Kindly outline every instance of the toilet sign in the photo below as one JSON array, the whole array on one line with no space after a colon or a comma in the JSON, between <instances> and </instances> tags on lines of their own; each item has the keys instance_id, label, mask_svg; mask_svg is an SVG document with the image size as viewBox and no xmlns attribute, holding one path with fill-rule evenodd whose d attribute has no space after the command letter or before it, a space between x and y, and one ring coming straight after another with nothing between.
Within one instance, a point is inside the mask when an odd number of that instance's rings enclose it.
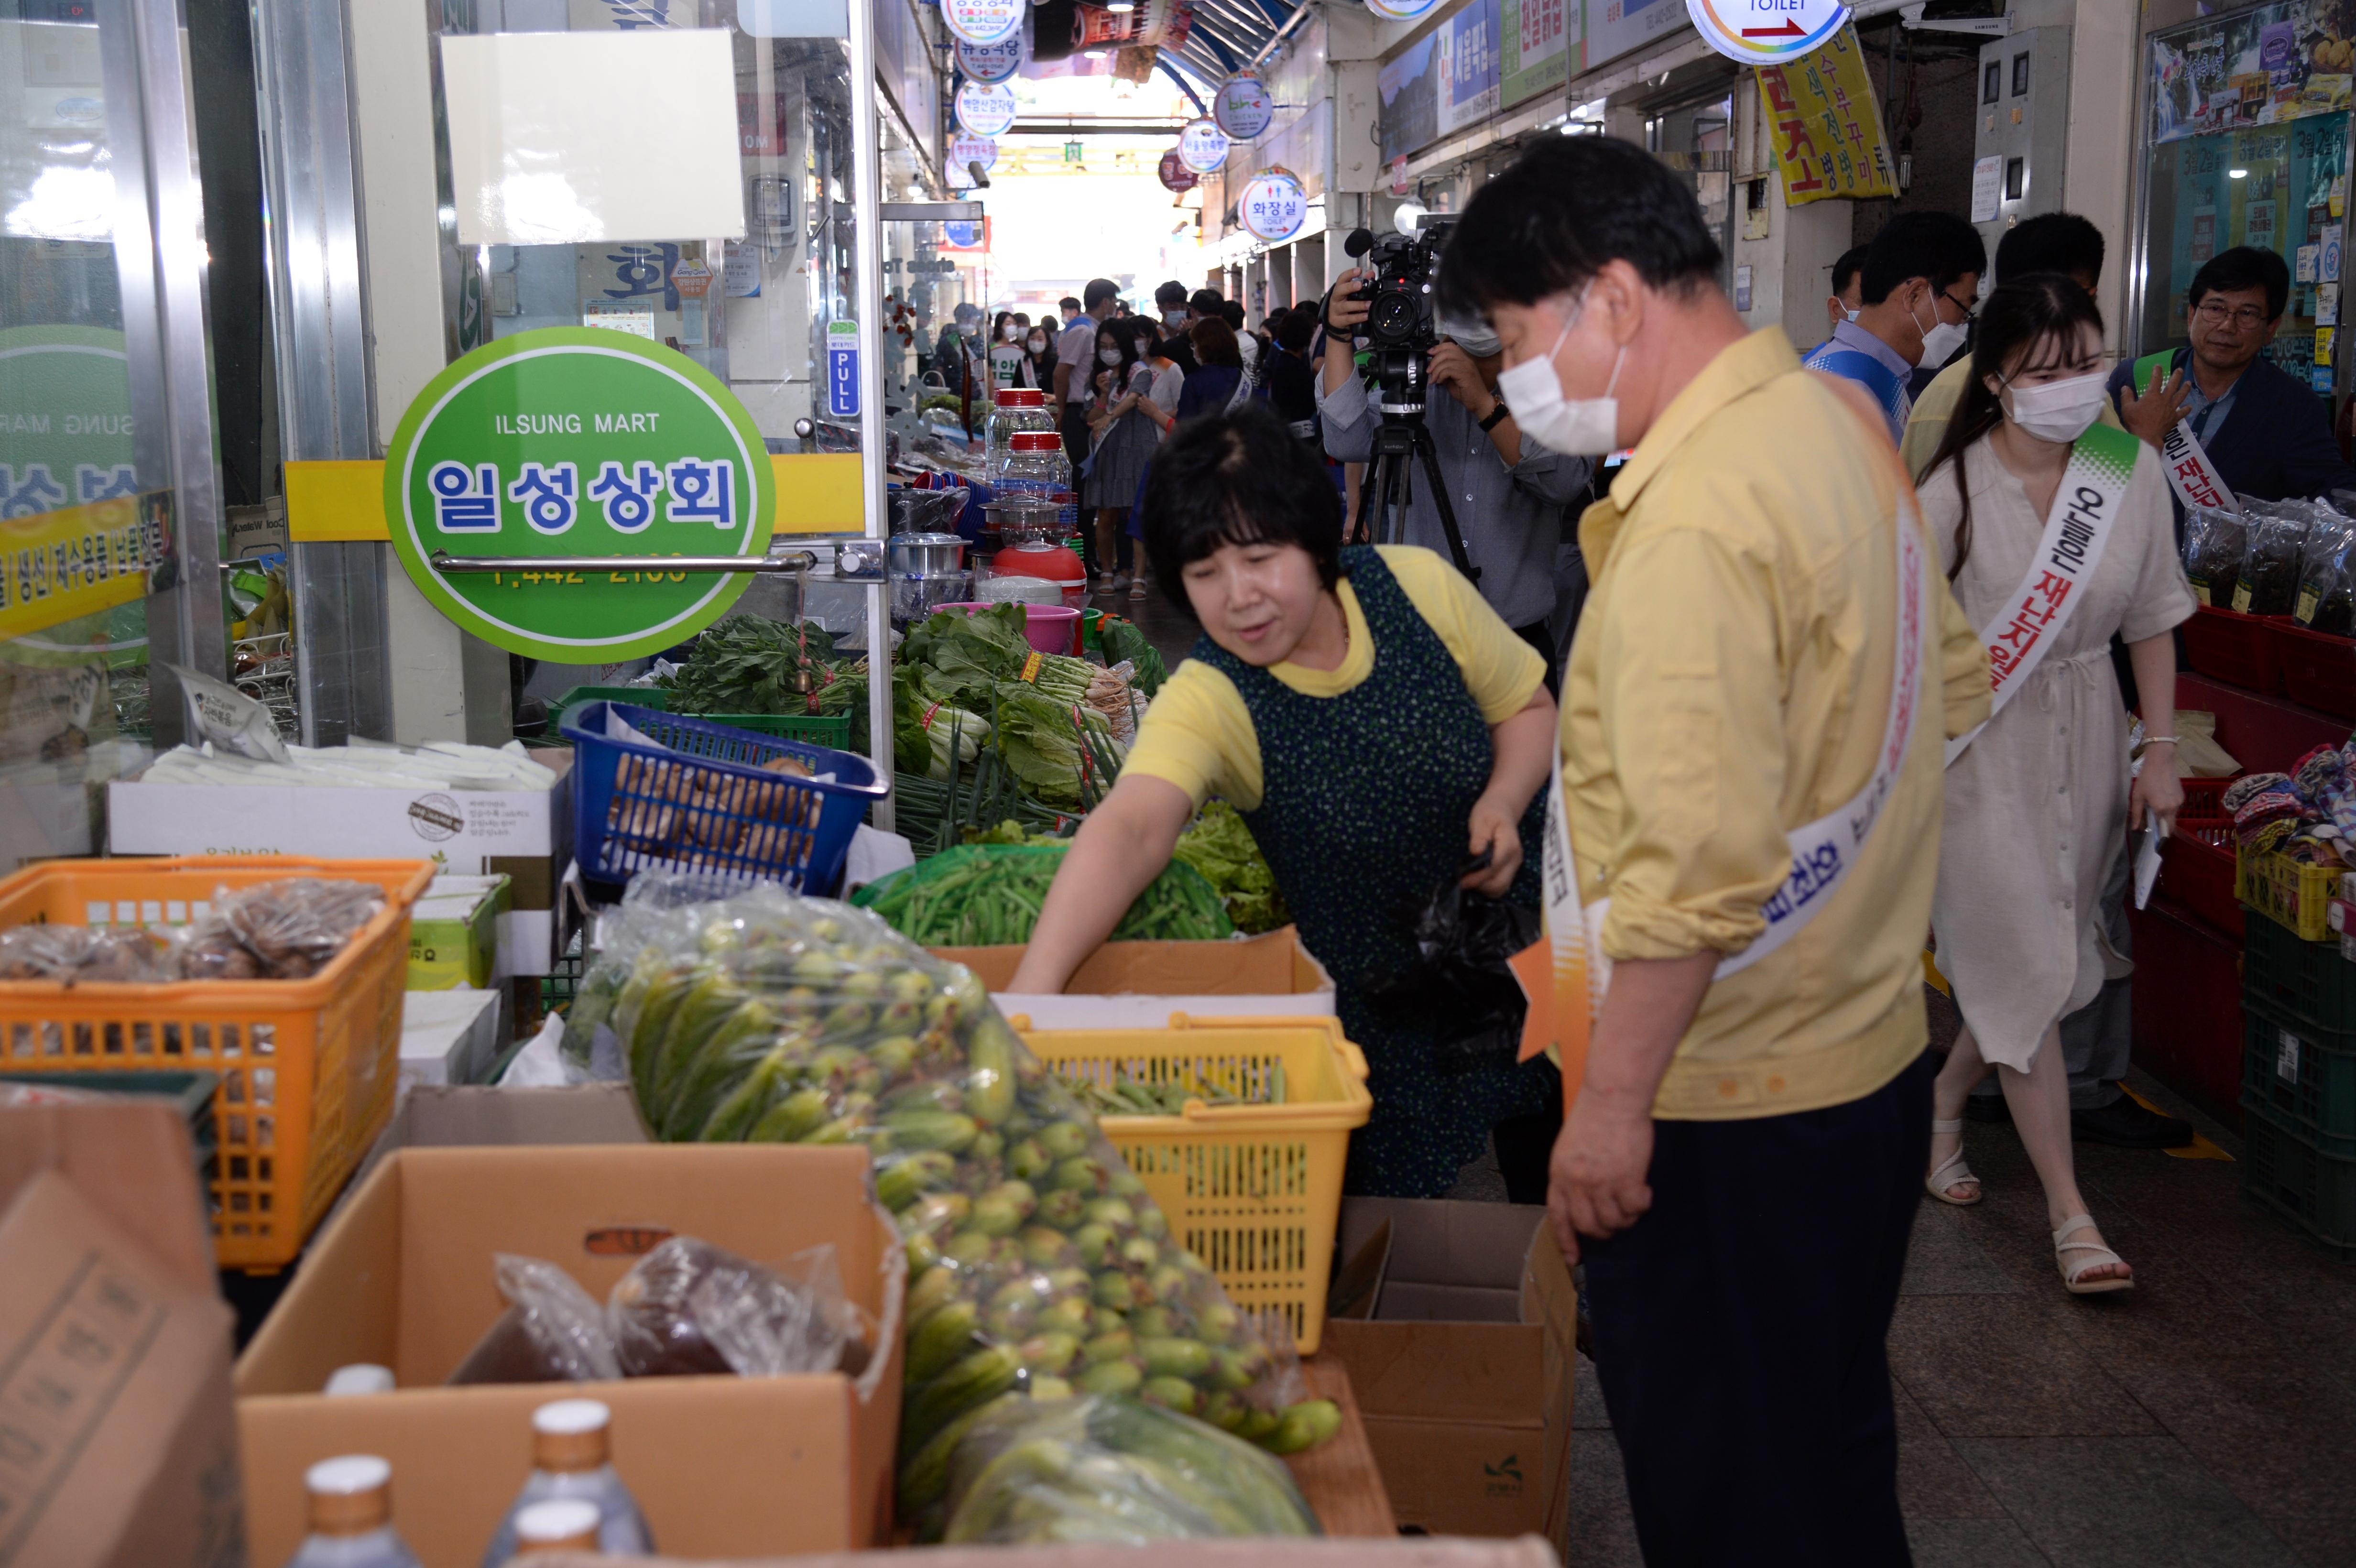
<instances>
[{"instance_id":1,"label":"toilet sign","mask_svg":"<svg viewBox=\"0 0 2356 1568\"><path fill-rule=\"evenodd\" d=\"M1849 19L1850 8L1839 0L1686 0L1689 17L1705 42L1720 55L1752 67L1789 61L1815 51L1831 39Z\"/></svg>"},{"instance_id":2,"label":"toilet sign","mask_svg":"<svg viewBox=\"0 0 2356 1568\"><path fill-rule=\"evenodd\" d=\"M858 334L855 321L837 320L828 323L826 357L827 371L827 405L830 417L843 419L857 418L861 412Z\"/></svg>"},{"instance_id":3,"label":"toilet sign","mask_svg":"<svg viewBox=\"0 0 2356 1568\"><path fill-rule=\"evenodd\" d=\"M681 353L610 328L562 326L529 331L476 348L434 377L404 412L385 457L382 499L392 549L419 592L453 623L510 652L559 662L605 663L652 653L692 636L723 614L751 581L750 574L569 568L444 573L431 558L761 556L766 553L776 506L773 472L755 421L723 383Z\"/></svg>"},{"instance_id":4,"label":"toilet sign","mask_svg":"<svg viewBox=\"0 0 2356 1568\"><path fill-rule=\"evenodd\" d=\"M1243 227L1260 240L1277 244L1291 238L1301 227L1306 216L1307 196L1300 180L1286 169L1273 165L1257 175L1246 184L1237 204L1238 218Z\"/></svg>"}]
</instances>

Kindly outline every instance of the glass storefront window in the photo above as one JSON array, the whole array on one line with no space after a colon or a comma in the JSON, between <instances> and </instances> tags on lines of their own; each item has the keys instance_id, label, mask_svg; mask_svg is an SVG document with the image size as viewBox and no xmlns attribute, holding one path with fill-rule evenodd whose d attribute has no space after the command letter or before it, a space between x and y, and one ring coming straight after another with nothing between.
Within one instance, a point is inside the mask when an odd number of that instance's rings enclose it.
<instances>
[{"instance_id":1,"label":"glass storefront window","mask_svg":"<svg viewBox=\"0 0 2356 1568\"><path fill-rule=\"evenodd\" d=\"M165 348L157 317L158 268L189 264L188 247L152 245L147 229L141 94L127 7L107 22L35 18L13 3L0 18L0 873L33 857L94 853L102 846L102 784L145 765L158 725L149 701L150 627L157 631L157 663L188 656L177 634L182 600L218 613L219 592L173 593L183 566L163 385ZM169 5L142 8L145 24L171 26Z\"/></svg>"}]
</instances>

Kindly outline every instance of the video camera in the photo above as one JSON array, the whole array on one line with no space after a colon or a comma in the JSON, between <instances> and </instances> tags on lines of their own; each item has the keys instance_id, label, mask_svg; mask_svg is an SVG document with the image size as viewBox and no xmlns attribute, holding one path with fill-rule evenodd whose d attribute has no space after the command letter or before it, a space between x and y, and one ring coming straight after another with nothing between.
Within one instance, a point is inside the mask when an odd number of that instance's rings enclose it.
<instances>
[{"instance_id":1,"label":"video camera","mask_svg":"<svg viewBox=\"0 0 2356 1568\"><path fill-rule=\"evenodd\" d=\"M1355 258L1368 258L1376 276L1358 292L1369 304L1369 315L1362 328L1375 350L1402 349L1419 354L1428 353L1439 341L1434 288L1439 261L1453 223L1427 221L1412 234L1387 234L1378 239L1367 229L1355 229L1344 244L1346 253Z\"/></svg>"}]
</instances>

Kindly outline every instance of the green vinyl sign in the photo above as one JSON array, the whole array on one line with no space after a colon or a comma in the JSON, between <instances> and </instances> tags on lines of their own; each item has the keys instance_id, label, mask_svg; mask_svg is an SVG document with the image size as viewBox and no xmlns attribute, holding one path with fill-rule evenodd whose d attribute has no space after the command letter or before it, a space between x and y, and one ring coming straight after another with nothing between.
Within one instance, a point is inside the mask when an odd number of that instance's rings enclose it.
<instances>
[{"instance_id":1,"label":"green vinyl sign","mask_svg":"<svg viewBox=\"0 0 2356 1568\"><path fill-rule=\"evenodd\" d=\"M566 326L529 331L481 347L448 366L410 403L385 460L384 498L390 538L404 570L425 597L460 626L509 651L564 663L608 662L658 651L696 635L724 613L751 581L750 573L559 569L455 573L435 571L429 557L762 557L767 550L775 512L774 476L755 421L722 382L679 352L612 329Z\"/></svg>"}]
</instances>

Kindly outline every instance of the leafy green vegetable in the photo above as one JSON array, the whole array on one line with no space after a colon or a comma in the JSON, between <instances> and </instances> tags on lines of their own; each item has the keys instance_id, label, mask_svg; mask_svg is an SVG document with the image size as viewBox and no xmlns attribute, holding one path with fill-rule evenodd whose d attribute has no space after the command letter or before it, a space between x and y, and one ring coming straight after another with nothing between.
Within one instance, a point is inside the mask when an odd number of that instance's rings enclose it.
<instances>
[{"instance_id":1,"label":"leafy green vegetable","mask_svg":"<svg viewBox=\"0 0 2356 1568\"><path fill-rule=\"evenodd\" d=\"M974 761L993 729L988 720L932 694L916 667L904 665L894 671L894 758L913 771L924 758L924 769L937 779L953 779L958 766Z\"/></svg>"},{"instance_id":2,"label":"leafy green vegetable","mask_svg":"<svg viewBox=\"0 0 2356 1568\"><path fill-rule=\"evenodd\" d=\"M851 902L873 910L911 940L928 946L1027 944L1067 846L1056 839L1045 844L970 844L958 846L857 891ZM1110 934L1114 940L1218 940L1232 934L1234 929L1211 886L1192 868L1173 861L1140 894Z\"/></svg>"},{"instance_id":3,"label":"leafy green vegetable","mask_svg":"<svg viewBox=\"0 0 2356 1568\"><path fill-rule=\"evenodd\" d=\"M1166 677L1166 667L1160 653L1133 623L1108 616L1099 623L1099 638L1108 665L1116 665L1127 659L1136 672L1130 684L1149 698L1158 692Z\"/></svg>"},{"instance_id":4,"label":"leafy green vegetable","mask_svg":"<svg viewBox=\"0 0 2356 1568\"><path fill-rule=\"evenodd\" d=\"M721 621L701 635L684 667L658 684L673 693L672 710L687 714L832 714L853 710L864 694L863 662L856 665L835 660L833 636L813 623L797 627L753 614L740 614ZM853 685L848 678L855 670L862 677Z\"/></svg>"},{"instance_id":5,"label":"leafy green vegetable","mask_svg":"<svg viewBox=\"0 0 2356 1568\"><path fill-rule=\"evenodd\" d=\"M1288 924L1291 918L1268 863L1237 811L1225 800L1207 801L1196 821L1179 837L1173 857L1192 866L1212 883L1237 930L1255 935Z\"/></svg>"},{"instance_id":6,"label":"leafy green vegetable","mask_svg":"<svg viewBox=\"0 0 2356 1568\"><path fill-rule=\"evenodd\" d=\"M1109 721L1099 712L1083 703L1057 701L1020 682L1001 682L997 687L997 746L1008 767L1036 798L1047 805L1087 808L1109 789L1126 751L1112 735Z\"/></svg>"}]
</instances>

